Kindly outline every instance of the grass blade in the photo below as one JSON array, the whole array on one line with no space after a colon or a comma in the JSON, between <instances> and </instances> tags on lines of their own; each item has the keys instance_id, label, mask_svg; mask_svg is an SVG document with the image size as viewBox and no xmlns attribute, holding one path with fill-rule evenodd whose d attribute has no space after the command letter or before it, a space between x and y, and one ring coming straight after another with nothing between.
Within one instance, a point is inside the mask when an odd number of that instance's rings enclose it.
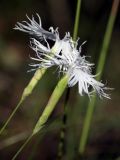
<instances>
[{"instance_id":1,"label":"grass blade","mask_svg":"<svg viewBox=\"0 0 120 160\"><path fill-rule=\"evenodd\" d=\"M80 16L81 2L81 0L77 0L76 11L75 21L74 26L73 36L73 40L76 41L78 33L79 22Z\"/></svg>"}]
</instances>

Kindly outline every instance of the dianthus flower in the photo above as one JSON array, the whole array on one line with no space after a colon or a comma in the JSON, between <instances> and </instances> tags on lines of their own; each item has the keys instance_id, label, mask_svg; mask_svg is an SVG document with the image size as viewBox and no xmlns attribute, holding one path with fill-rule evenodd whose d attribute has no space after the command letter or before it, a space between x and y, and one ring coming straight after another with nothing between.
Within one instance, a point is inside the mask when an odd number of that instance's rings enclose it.
<instances>
[{"instance_id":1,"label":"dianthus flower","mask_svg":"<svg viewBox=\"0 0 120 160\"><path fill-rule=\"evenodd\" d=\"M23 21L23 23L18 22L16 26L15 25L15 29L25 32L32 36L30 43L31 48L35 51L35 56L30 58L36 63L30 65L35 69L35 70L39 68L48 68L54 66L55 66L60 69L59 70L59 74L61 72L68 75L68 85L69 87L73 87L74 85L78 84L78 91L80 95L86 94L90 97L94 91L95 92L99 95L100 98L104 97L106 98L110 98L108 94L104 91L108 89L102 82L100 82L95 79L96 75L92 75L92 68L94 64L90 63L87 61L85 56L81 56L81 52L82 46L84 43L78 47L78 41L73 41L71 36L69 32L64 35L66 36L62 39L60 39L58 29L54 30L51 26L47 32L46 30L42 28L41 20L38 14L37 15L39 20L38 24L35 20L33 16L31 20L27 15L29 22ZM53 46L51 48L49 40L54 42Z\"/></svg>"}]
</instances>

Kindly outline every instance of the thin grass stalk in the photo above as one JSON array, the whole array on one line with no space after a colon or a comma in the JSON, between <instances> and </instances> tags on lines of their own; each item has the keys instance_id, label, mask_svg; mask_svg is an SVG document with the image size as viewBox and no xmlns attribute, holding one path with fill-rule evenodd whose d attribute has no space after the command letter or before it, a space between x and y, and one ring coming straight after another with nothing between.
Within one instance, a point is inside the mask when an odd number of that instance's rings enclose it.
<instances>
[{"instance_id":1,"label":"thin grass stalk","mask_svg":"<svg viewBox=\"0 0 120 160\"><path fill-rule=\"evenodd\" d=\"M106 29L105 35L104 37L102 46L99 59L97 68L96 73L100 73L97 78L97 80L100 80L102 75L106 59L108 49L110 42L111 37L114 25L115 19L116 17L119 4L119 0L114 0L113 2L111 11L108 22ZM90 127L94 111L95 107L96 97L96 93L93 98L91 100L88 105L88 107L85 119L83 128L80 140L79 148L79 152L81 156L84 152L86 147L86 145L88 139Z\"/></svg>"},{"instance_id":2,"label":"thin grass stalk","mask_svg":"<svg viewBox=\"0 0 120 160\"><path fill-rule=\"evenodd\" d=\"M25 142L16 153L13 157L12 160L15 160L19 154L28 143L31 139L33 135L31 134L27 139Z\"/></svg>"},{"instance_id":3,"label":"thin grass stalk","mask_svg":"<svg viewBox=\"0 0 120 160\"><path fill-rule=\"evenodd\" d=\"M39 137L35 140L37 140L32 146L32 150L30 154L29 153L29 157L26 157L30 160L33 160L34 159L36 155L36 151L38 148L40 144L40 142L47 133L52 132L54 131L52 130L57 130L62 126L61 119L59 116L57 119L55 118L51 120L48 122L47 123L43 129L42 129L40 133L38 133L37 137Z\"/></svg>"},{"instance_id":4,"label":"thin grass stalk","mask_svg":"<svg viewBox=\"0 0 120 160\"><path fill-rule=\"evenodd\" d=\"M0 135L1 135L10 121L13 117L20 106L24 101L32 92L35 87L40 79L41 79L46 70L44 69L38 69L35 73L34 75L27 86L24 90L20 100L18 104L12 112L7 120L3 126L0 130Z\"/></svg>"},{"instance_id":5,"label":"thin grass stalk","mask_svg":"<svg viewBox=\"0 0 120 160\"><path fill-rule=\"evenodd\" d=\"M41 135L40 138L39 137L35 143L34 143L32 147L33 147L32 150L32 151L29 156L28 158L29 160L33 160L35 156L35 154L37 150L39 144L41 140Z\"/></svg>"},{"instance_id":6,"label":"thin grass stalk","mask_svg":"<svg viewBox=\"0 0 120 160\"><path fill-rule=\"evenodd\" d=\"M81 0L77 0L76 11L75 21L74 26L73 36L73 40L76 41L78 33L79 22L80 16L81 2Z\"/></svg>"},{"instance_id":7,"label":"thin grass stalk","mask_svg":"<svg viewBox=\"0 0 120 160\"><path fill-rule=\"evenodd\" d=\"M56 105L58 101L62 95L67 85L68 77L67 75L63 77L58 83L51 96L48 102L48 103L39 119L36 124L32 132L32 133L25 142L16 153L13 158L12 160L16 159L19 154L30 140L31 140L32 137L42 129L50 116Z\"/></svg>"}]
</instances>

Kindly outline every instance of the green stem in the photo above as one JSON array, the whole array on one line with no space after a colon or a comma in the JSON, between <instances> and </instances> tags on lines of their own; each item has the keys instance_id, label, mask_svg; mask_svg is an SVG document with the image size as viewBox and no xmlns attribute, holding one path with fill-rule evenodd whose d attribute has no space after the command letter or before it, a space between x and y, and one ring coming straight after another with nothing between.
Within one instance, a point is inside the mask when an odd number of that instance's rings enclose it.
<instances>
[{"instance_id":1,"label":"green stem","mask_svg":"<svg viewBox=\"0 0 120 160\"><path fill-rule=\"evenodd\" d=\"M27 139L25 142L16 153L13 157L12 160L15 160L19 154L28 143L31 139L33 135L31 134Z\"/></svg>"},{"instance_id":2,"label":"green stem","mask_svg":"<svg viewBox=\"0 0 120 160\"><path fill-rule=\"evenodd\" d=\"M98 64L96 72L97 73L101 72L100 73L97 77L97 80L100 80L101 77L103 72L104 67L107 54L108 49L110 42L111 37L114 25L115 20L117 13L118 8L120 0L114 0L112 6L111 12L110 15L106 29L105 35L103 40L103 44L101 50Z\"/></svg>"},{"instance_id":3,"label":"green stem","mask_svg":"<svg viewBox=\"0 0 120 160\"><path fill-rule=\"evenodd\" d=\"M15 114L18 109L25 99L30 95L37 84L38 82L41 78L45 72L45 69L39 70L41 69L37 70L27 86L24 90L22 95L21 98L21 99L18 104L12 112L7 120L3 126L0 130L0 136L4 130L12 118Z\"/></svg>"},{"instance_id":4,"label":"green stem","mask_svg":"<svg viewBox=\"0 0 120 160\"><path fill-rule=\"evenodd\" d=\"M76 9L76 13L74 26L73 37L74 42L75 41L77 37L78 33L79 21L80 15L81 1L82 0L78 0L77 2Z\"/></svg>"},{"instance_id":5,"label":"green stem","mask_svg":"<svg viewBox=\"0 0 120 160\"><path fill-rule=\"evenodd\" d=\"M81 156L84 152L86 145L89 133L91 122L95 106L96 99L96 95L94 95L94 96L89 103L88 106L87 112L85 118L83 127L80 140L79 149L79 153Z\"/></svg>"},{"instance_id":6,"label":"green stem","mask_svg":"<svg viewBox=\"0 0 120 160\"><path fill-rule=\"evenodd\" d=\"M114 0L113 3L110 15L106 29L105 35L104 37L103 44L101 49L100 56L97 69L96 72L99 73L100 71L99 77L98 75L97 80L100 80L101 77L103 72L105 62L107 54L107 52L109 45L111 37L114 24L117 13L119 2L119 0ZM86 145L89 133L91 123L95 107L96 97L96 93L93 98L91 100L88 105L88 109L86 115L83 128L80 141L79 149L79 153L82 155L84 152Z\"/></svg>"},{"instance_id":7,"label":"green stem","mask_svg":"<svg viewBox=\"0 0 120 160\"><path fill-rule=\"evenodd\" d=\"M3 126L0 130L0 135L1 135L10 121L16 112L23 101L21 100L23 99L21 99L18 104L10 115L9 117Z\"/></svg>"}]
</instances>

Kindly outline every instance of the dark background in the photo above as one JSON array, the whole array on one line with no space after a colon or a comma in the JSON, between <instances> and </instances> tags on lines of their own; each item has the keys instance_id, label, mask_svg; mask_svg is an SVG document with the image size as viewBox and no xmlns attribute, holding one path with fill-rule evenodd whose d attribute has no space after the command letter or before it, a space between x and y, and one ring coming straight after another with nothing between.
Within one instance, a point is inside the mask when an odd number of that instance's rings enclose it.
<instances>
[{"instance_id":1,"label":"dark background","mask_svg":"<svg viewBox=\"0 0 120 160\"><path fill-rule=\"evenodd\" d=\"M17 21L21 22L22 20L26 20L26 14L30 17L33 15L39 14L42 20L43 27L47 30L50 26L59 27L60 36L63 37L68 30L72 36L73 31L76 5L76 1L72 0L29 0L1 0L0 3L0 125L2 126L18 102L23 90L33 76L34 72L28 73L26 72L31 68L27 65L30 63L29 55L34 52L29 47L29 36L13 29ZM120 155L120 9L118 12L113 31L105 65L104 72L102 79L105 84L107 80L108 86L114 88L111 95L111 100L97 100L96 107L91 127L88 144L84 156L84 160L117 160ZM57 77L54 69L50 69L44 76L35 89L30 97L25 101L9 124L2 136L0 138L0 160L9 160L13 156L24 141L24 138L27 137L45 106L53 90L57 83L59 78ZM81 9L79 30L80 44L87 39L87 43L83 46L82 54L91 56L90 61L97 64L98 59L103 40L104 35L109 16L113 0L99 0L101 1L93 0L89 1L87 0L83 0ZM32 159L39 160L52 160L56 159L61 123L61 117L63 109L64 95L59 102L45 129L41 133L34 137L30 144L26 147L19 157L20 160ZM66 151L63 159L68 160L76 158L81 131L87 107L87 103L89 100L87 96L82 97L78 96L77 87L73 87L71 91L70 99L68 107L69 112L68 117L68 123L66 131Z\"/></svg>"}]
</instances>

